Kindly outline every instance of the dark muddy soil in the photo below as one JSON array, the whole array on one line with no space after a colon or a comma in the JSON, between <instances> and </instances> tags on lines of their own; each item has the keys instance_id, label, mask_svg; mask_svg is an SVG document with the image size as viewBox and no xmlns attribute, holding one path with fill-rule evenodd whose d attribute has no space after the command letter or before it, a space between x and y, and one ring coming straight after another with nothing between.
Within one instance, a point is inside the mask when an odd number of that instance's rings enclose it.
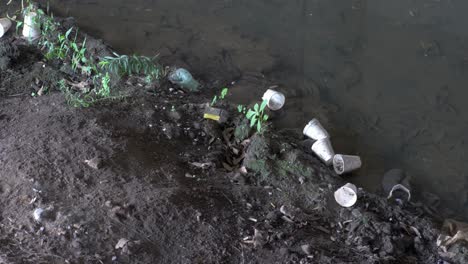
<instances>
[{"instance_id":1,"label":"dark muddy soil","mask_svg":"<svg viewBox=\"0 0 468 264\"><path fill-rule=\"evenodd\" d=\"M242 124L233 108L225 104L231 114L231 120L223 125L204 119L202 114L211 94L218 91L220 79L205 79L205 92L197 94L187 93L164 82L156 87L148 87L137 77L121 80L120 86L128 95L120 100L101 103L88 108L74 108L67 105L64 96L55 89L56 81L66 75L60 68L45 61L35 46L8 35L1 40L4 45L10 45L13 52L2 55L7 63L0 77L0 263L437 263L439 259L436 244L439 226L426 215L431 210L424 206L411 203L402 207L390 204L386 199L360 189L358 204L350 209L340 208L333 199L333 191L346 182L308 152L308 141L304 141L302 135L270 129L261 135L242 136L238 129ZM33 97L43 85L50 87L45 95ZM40 207L44 212L35 220L34 214Z\"/></svg>"}]
</instances>

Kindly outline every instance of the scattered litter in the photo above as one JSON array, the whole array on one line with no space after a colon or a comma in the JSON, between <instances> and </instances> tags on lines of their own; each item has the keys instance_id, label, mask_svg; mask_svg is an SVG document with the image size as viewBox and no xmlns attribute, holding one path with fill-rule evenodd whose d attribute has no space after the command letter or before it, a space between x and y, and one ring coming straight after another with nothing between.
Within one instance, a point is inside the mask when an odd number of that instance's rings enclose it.
<instances>
[{"instance_id":1,"label":"scattered litter","mask_svg":"<svg viewBox=\"0 0 468 264\"><path fill-rule=\"evenodd\" d=\"M422 236L418 229L416 227L412 226L411 225L410 230L411 230L415 233L417 237L422 238Z\"/></svg>"},{"instance_id":2,"label":"scattered litter","mask_svg":"<svg viewBox=\"0 0 468 264\"><path fill-rule=\"evenodd\" d=\"M88 160L83 161L90 167L96 170L100 169L102 166L102 161L99 157L95 157L95 158Z\"/></svg>"},{"instance_id":3,"label":"scattered litter","mask_svg":"<svg viewBox=\"0 0 468 264\"><path fill-rule=\"evenodd\" d=\"M186 173L185 176L187 178L196 178L196 175L190 174L191 173Z\"/></svg>"},{"instance_id":4,"label":"scattered litter","mask_svg":"<svg viewBox=\"0 0 468 264\"><path fill-rule=\"evenodd\" d=\"M200 85L187 70L182 68L178 68L169 73L168 77L169 81L180 86L181 87L190 91L198 91L198 89Z\"/></svg>"},{"instance_id":5,"label":"scattered litter","mask_svg":"<svg viewBox=\"0 0 468 264\"><path fill-rule=\"evenodd\" d=\"M382 179L382 185L383 191L387 194L389 194L395 185L400 184L404 185L405 186L409 189L409 178L403 170L399 169L391 169L385 173Z\"/></svg>"},{"instance_id":6,"label":"scattered litter","mask_svg":"<svg viewBox=\"0 0 468 264\"><path fill-rule=\"evenodd\" d=\"M330 141L327 137L323 139L318 140L312 145L311 149L319 158L321 160L327 165L331 165L333 160L333 158L335 155L335 153L332 146Z\"/></svg>"},{"instance_id":7,"label":"scattered litter","mask_svg":"<svg viewBox=\"0 0 468 264\"><path fill-rule=\"evenodd\" d=\"M253 244L254 248L258 248L264 246L266 243L266 241L262 232L257 229L254 229L254 233L253 237L248 236L243 238L242 241L243 243L248 244Z\"/></svg>"},{"instance_id":8,"label":"scattered litter","mask_svg":"<svg viewBox=\"0 0 468 264\"><path fill-rule=\"evenodd\" d=\"M22 33L24 37L25 37L29 39L34 39L38 38L41 34L40 25L37 18L37 13L35 12L30 12L26 14L25 13Z\"/></svg>"},{"instance_id":9,"label":"scattered litter","mask_svg":"<svg viewBox=\"0 0 468 264\"><path fill-rule=\"evenodd\" d=\"M201 219L202 213L198 211L196 211L195 215L198 223L199 221L200 223Z\"/></svg>"},{"instance_id":10,"label":"scattered litter","mask_svg":"<svg viewBox=\"0 0 468 264\"><path fill-rule=\"evenodd\" d=\"M389 199L393 198L401 204L404 200L410 201L411 197L411 193L409 189L403 185L402 184L398 184L394 186L393 186L391 190L387 199Z\"/></svg>"},{"instance_id":11,"label":"scattered litter","mask_svg":"<svg viewBox=\"0 0 468 264\"><path fill-rule=\"evenodd\" d=\"M7 18L0 18L0 38L9 30L12 24L12 22Z\"/></svg>"},{"instance_id":12,"label":"scattered litter","mask_svg":"<svg viewBox=\"0 0 468 264\"><path fill-rule=\"evenodd\" d=\"M294 218L292 212L292 211L288 206L282 205L280 208L280 212L284 215L292 219Z\"/></svg>"},{"instance_id":13,"label":"scattered litter","mask_svg":"<svg viewBox=\"0 0 468 264\"><path fill-rule=\"evenodd\" d=\"M116 244L115 249L123 249L128 244L129 240L124 238L120 238L122 239L119 239L118 243Z\"/></svg>"},{"instance_id":14,"label":"scattered litter","mask_svg":"<svg viewBox=\"0 0 468 264\"><path fill-rule=\"evenodd\" d=\"M321 124L318 119L314 118L306 125L303 131L303 134L308 137L314 140L319 140L323 139L330 138L329 134L326 130Z\"/></svg>"},{"instance_id":15,"label":"scattered litter","mask_svg":"<svg viewBox=\"0 0 468 264\"><path fill-rule=\"evenodd\" d=\"M357 188L354 184L348 183L347 184L339 188L334 194L335 199L338 204L343 207L350 207L354 205L357 201Z\"/></svg>"},{"instance_id":16,"label":"scattered litter","mask_svg":"<svg viewBox=\"0 0 468 264\"><path fill-rule=\"evenodd\" d=\"M442 227L442 232L437 239L437 246L446 252L448 247L460 241L468 242L468 223L461 222L454 220L450 219L446 219Z\"/></svg>"},{"instance_id":17,"label":"scattered litter","mask_svg":"<svg viewBox=\"0 0 468 264\"><path fill-rule=\"evenodd\" d=\"M268 108L274 111L281 109L284 106L285 102L285 95L280 92L270 89L268 89L264 94L262 98L262 100L266 100Z\"/></svg>"},{"instance_id":18,"label":"scattered litter","mask_svg":"<svg viewBox=\"0 0 468 264\"><path fill-rule=\"evenodd\" d=\"M301 246L301 250L307 255L311 255L312 253L312 249L310 245L308 244L303 245Z\"/></svg>"},{"instance_id":19,"label":"scattered litter","mask_svg":"<svg viewBox=\"0 0 468 264\"><path fill-rule=\"evenodd\" d=\"M302 185L305 183L306 179L304 176L300 176L298 179L299 183Z\"/></svg>"},{"instance_id":20,"label":"scattered litter","mask_svg":"<svg viewBox=\"0 0 468 264\"><path fill-rule=\"evenodd\" d=\"M207 169L214 166L214 163L210 162L203 163L197 162L190 162L192 163L188 163L195 167L203 169Z\"/></svg>"},{"instance_id":21,"label":"scattered litter","mask_svg":"<svg viewBox=\"0 0 468 264\"><path fill-rule=\"evenodd\" d=\"M243 166L239 168L239 172L244 175L246 175L248 172L246 167L244 166Z\"/></svg>"},{"instance_id":22,"label":"scattered litter","mask_svg":"<svg viewBox=\"0 0 468 264\"><path fill-rule=\"evenodd\" d=\"M37 198L37 197L32 198L34 199L30 199L32 200L28 203L31 204L32 204L36 202Z\"/></svg>"},{"instance_id":23,"label":"scattered litter","mask_svg":"<svg viewBox=\"0 0 468 264\"><path fill-rule=\"evenodd\" d=\"M228 117L228 112L222 109L210 107L207 107L204 112L203 118L208 119L216 121L219 123L223 123L227 121Z\"/></svg>"},{"instance_id":24,"label":"scattered litter","mask_svg":"<svg viewBox=\"0 0 468 264\"><path fill-rule=\"evenodd\" d=\"M255 248L263 247L266 243L265 239L264 238L263 233L257 229L254 229L254 235L252 241L253 239L253 244Z\"/></svg>"},{"instance_id":25,"label":"scattered litter","mask_svg":"<svg viewBox=\"0 0 468 264\"><path fill-rule=\"evenodd\" d=\"M48 88L45 86L43 86L38 90L37 95L40 96L44 95L47 91Z\"/></svg>"},{"instance_id":26,"label":"scattered litter","mask_svg":"<svg viewBox=\"0 0 468 264\"><path fill-rule=\"evenodd\" d=\"M35 221L40 222L42 220L43 212L44 214L44 209L40 208L36 208L33 212L33 216L34 220L37 220Z\"/></svg>"},{"instance_id":27,"label":"scattered litter","mask_svg":"<svg viewBox=\"0 0 468 264\"><path fill-rule=\"evenodd\" d=\"M362 162L360 157L359 156L338 154L334 156L333 161L333 165L335 172L339 175L340 175L351 172L358 169L362 166Z\"/></svg>"},{"instance_id":28,"label":"scattered litter","mask_svg":"<svg viewBox=\"0 0 468 264\"><path fill-rule=\"evenodd\" d=\"M121 237L115 247L115 249L120 249L123 254L130 254L130 248L131 244L134 245L134 243L130 242L128 239L122 238Z\"/></svg>"},{"instance_id":29,"label":"scattered litter","mask_svg":"<svg viewBox=\"0 0 468 264\"><path fill-rule=\"evenodd\" d=\"M247 219L253 222L257 223L258 221L256 218L250 217Z\"/></svg>"}]
</instances>

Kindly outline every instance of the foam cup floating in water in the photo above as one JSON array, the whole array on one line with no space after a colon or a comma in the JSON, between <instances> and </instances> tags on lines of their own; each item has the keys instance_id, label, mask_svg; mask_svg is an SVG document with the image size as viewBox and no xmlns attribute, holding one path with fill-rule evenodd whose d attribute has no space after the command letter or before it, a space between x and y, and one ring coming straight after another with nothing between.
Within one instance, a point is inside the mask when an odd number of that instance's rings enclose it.
<instances>
[{"instance_id":1,"label":"foam cup floating in water","mask_svg":"<svg viewBox=\"0 0 468 264\"><path fill-rule=\"evenodd\" d=\"M359 156L338 154L334 156L333 161L333 165L335 172L339 175L345 174L358 169L362 166L362 162L360 157Z\"/></svg>"},{"instance_id":2,"label":"foam cup floating in water","mask_svg":"<svg viewBox=\"0 0 468 264\"><path fill-rule=\"evenodd\" d=\"M354 184L348 183L347 184L339 188L334 194L335 199L338 204L343 207L350 207L354 205L357 201L357 188Z\"/></svg>"},{"instance_id":3,"label":"foam cup floating in water","mask_svg":"<svg viewBox=\"0 0 468 264\"><path fill-rule=\"evenodd\" d=\"M31 39L35 39L39 37L41 35L40 26L39 22L35 20L37 20L37 13L35 12L30 12L25 15L24 20L23 29L22 33L24 37Z\"/></svg>"},{"instance_id":4,"label":"foam cup floating in water","mask_svg":"<svg viewBox=\"0 0 468 264\"><path fill-rule=\"evenodd\" d=\"M317 140L328 138L330 138L329 134L326 130L321 124L318 119L314 118L306 125L303 131L303 134L308 137L312 139Z\"/></svg>"},{"instance_id":5,"label":"foam cup floating in water","mask_svg":"<svg viewBox=\"0 0 468 264\"><path fill-rule=\"evenodd\" d=\"M280 92L270 89L268 89L264 94L262 98L262 100L266 100L268 108L274 111L281 109L284 106L285 102L285 96Z\"/></svg>"},{"instance_id":6,"label":"foam cup floating in water","mask_svg":"<svg viewBox=\"0 0 468 264\"><path fill-rule=\"evenodd\" d=\"M171 83L179 85L181 87L190 91L198 91L199 86L200 86L199 82L194 79L190 72L185 69L181 68L179 68L170 72L168 78Z\"/></svg>"},{"instance_id":7,"label":"foam cup floating in water","mask_svg":"<svg viewBox=\"0 0 468 264\"><path fill-rule=\"evenodd\" d=\"M7 18L0 18L0 38L9 30L12 24L12 22Z\"/></svg>"},{"instance_id":8,"label":"foam cup floating in water","mask_svg":"<svg viewBox=\"0 0 468 264\"><path fill-rule=\"evenodd\" d=\"M205 119L209 119L222 123L226 122L228 118L228 114L225 110L217 108L209 107L207 107L204 112L204 117Z\"/></svg>"},{"instance_id":9,"label":"foam cup floating in water","mask_svg":"<svg viewBox=\"0 0 468 264\"><path fill-rule=\"evenodd\" d=\"M312 145L311 150L327 165L331 165L333 160L333 158L335 155L332 145L329 139L325 138L323 139L318 140Z\"/></svg>"}]
</instances>

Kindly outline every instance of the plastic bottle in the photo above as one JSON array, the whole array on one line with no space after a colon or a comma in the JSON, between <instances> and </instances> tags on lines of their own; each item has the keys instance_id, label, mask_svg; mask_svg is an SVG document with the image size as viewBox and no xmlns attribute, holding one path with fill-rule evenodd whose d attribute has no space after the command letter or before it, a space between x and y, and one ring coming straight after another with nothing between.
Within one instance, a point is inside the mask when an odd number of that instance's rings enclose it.
<instances>
[{"instance_id":1,"label":"plastic bottle","mask_svg":"<svg viewBox=\"0 0 468 264\"><path fill-rule=\"evenodd\" d=\"M178 68L170 73L168 79L169 77L170 83L171 82L178 85L183 88L192 91L197 91L200 85L187 70L182 68Z\"/></svg>"}]
</instances>

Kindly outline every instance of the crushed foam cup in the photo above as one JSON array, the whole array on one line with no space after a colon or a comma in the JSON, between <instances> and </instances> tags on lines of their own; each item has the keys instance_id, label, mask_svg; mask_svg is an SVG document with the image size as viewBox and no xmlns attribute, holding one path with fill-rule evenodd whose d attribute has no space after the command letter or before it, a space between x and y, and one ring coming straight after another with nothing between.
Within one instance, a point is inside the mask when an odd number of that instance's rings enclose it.
<instances>
[{"instance_id":1,"label":"crushed foam cup","mask_svg":"<svg viewBox=\"0 0 468 264\"><path fill-rule=\"evenodd\" d=\"M354 205L357 201L357 188L354 184L348 183L347 184L339 188L334 194L335 199L338 204L343 207L350 207Z\"/></svg>"}]
</instances>

